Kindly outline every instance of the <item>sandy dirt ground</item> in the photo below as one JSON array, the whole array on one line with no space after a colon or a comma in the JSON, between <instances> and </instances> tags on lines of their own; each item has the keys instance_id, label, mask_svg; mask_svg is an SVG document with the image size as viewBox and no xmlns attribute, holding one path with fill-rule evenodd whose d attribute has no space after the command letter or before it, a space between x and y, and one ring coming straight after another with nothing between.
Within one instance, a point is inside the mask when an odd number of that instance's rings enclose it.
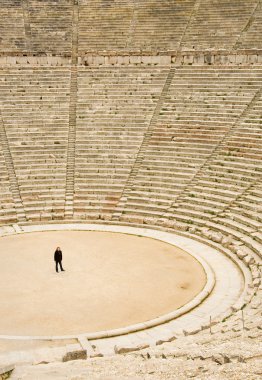
<instances>
[{"instance_id":1,"label":"sandy dirt ground","mask_svg":"<svg viewBox=\"0 0 262 380\"><path fill-rule=\"evenodd\" d=\"M189 254L169 244L149 238L117 233L76 231L56 231L24 234L0 238L0 334L17 335L60 335L75 334L122 327L152 319L181 307L201 291L206 281L205 273L201 265ZM53 257L56 246L60 246L63 252L63 264L66 271L56 273Z\"/></svg>"}]
</instances>

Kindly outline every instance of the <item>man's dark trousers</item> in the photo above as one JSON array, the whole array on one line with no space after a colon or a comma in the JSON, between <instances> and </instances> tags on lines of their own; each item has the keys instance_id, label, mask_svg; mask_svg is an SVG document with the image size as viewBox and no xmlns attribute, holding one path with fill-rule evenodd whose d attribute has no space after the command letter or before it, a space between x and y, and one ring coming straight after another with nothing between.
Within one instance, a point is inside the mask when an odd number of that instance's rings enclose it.
<instances>
[{"instance_id":1,"label":"man's dark trousers","mask_svg":"<svg viewBox=\"0 0 262 380\"><path fill-rule=\"evenodd\" d=\"M62 271L64 271L62 266L62 262L60 261L56 261L56 272L58 272L58 263L60 267L61 272Z\"/></svg>"}]
</instances>

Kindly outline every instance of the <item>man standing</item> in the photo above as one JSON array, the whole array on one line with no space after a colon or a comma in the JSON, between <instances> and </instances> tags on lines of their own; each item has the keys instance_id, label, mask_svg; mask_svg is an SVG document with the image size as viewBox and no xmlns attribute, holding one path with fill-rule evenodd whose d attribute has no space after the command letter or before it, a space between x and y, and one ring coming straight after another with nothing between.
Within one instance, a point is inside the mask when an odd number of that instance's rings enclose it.
<instances>
[{"instance_id":1,"label":"man standing","mask_svg":"<svg viewBox=\"0 0 262 380\"><path fill-rule=\"evenodd\" d=\"M58 263L60 266L60 270L63 271L64 271L63 267L62 266L62 252L60 248L61 247L57 247L57 248L54 254L54 260L56 263L56 272L58 272Z\"/></svg>"}]
</instances>

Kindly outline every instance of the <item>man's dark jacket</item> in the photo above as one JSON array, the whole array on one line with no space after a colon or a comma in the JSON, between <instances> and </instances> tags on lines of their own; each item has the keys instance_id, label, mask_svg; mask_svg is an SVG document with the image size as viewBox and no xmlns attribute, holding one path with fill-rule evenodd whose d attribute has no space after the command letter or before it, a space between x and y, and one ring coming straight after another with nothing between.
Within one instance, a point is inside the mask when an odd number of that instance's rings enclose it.
<instances>
[{"instance_id":1,"label":"man's dark jacket","mask_svg":"<svg viewBox=\"0 0 262 380\"><path fill-rule=\"evenodd\" d=\"M59 262L63 261L62 260L62 251L60 250L56 250L54 256L54 261Z\"/></svg>"}]
</instances>

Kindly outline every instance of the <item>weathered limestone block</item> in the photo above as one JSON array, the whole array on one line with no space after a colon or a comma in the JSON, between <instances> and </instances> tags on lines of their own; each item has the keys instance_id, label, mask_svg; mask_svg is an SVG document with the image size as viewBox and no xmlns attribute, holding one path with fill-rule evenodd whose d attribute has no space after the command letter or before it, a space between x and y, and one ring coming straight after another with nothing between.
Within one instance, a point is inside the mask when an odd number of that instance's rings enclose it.
<instances>
[{"instance_id":1,"label":"weathered limestone block","mask_svg":"<svg viewBox=\"0 0 262 380\"><path fill-rule=\"evenodd\" d=\"M86 56L84 59L84 61L85 65L89 66L93 64L94 60L94 57L92 56Z\"/></svg>"},{"instance_id":2,"label":"weathered limestone block","mask_svg":"<svg viewBox=\"0 0 262 380\"><path fill-rule=\"evenodd\" d=\"M114 56L108 56L110 57L105 57L105 64L114 65L116 65L118 62L118 58L120 57Z\"/></svg>"},{"instance_id":3,"label":"weathered limestone block","mask_svg":"<svg viewBox=\"0 0 262 380\"><path fill-rule=\"evenodd\" d=\"M91 354L90 357L91 358L103 357L104 356L100 351L99 353L96 349L94 352L94 353Z\"/></svg>"},{"instance_id":4,"label":"weathered limestone block","mask_svg":"<svg viewBox=\"0 0 262 380\"><path fill-rule=\"evenodd\" d=\"M86 215L86 219L95 220L101 219L100 218L100 214L96 213L88 215Z\"/></svg>"},{"instance_id":5,"label":"weathered limestone block","mask_svg":"<svg viewBox=\"0 0 262 380\"><path fill-rule=\"evenodd\" d=\"M221 365L225 363L224 362L223 358L221 354L216 354L211 357L212 361L214 361L216 363Z\"/></svg>"},{"instance_id":6,"label":"weathered limestone block","mask_svg":"<svg viewBox=\"0 0 262 380\"><path fill-rule=\"evenodd\" d=\"M180 53L179 55L173 56L172 57L171 62L176 64L177 65L182 65L183 63L183 57Z\"/></svg>"},{"instance_id":7,"label":"weathered limestone block","mask_svg":"<svg viewBox=\"0 0 262 380\"><path fill-rule=\"evenodd\" d=\"M221 64L226 65L228 65L230 62L228 55L221 55Z\"/></svg>"},{"instance_id":8,"label":"weathered limestone block","mask_svg":"<svg viewBox=\"0 0 262 380\"><path fill-rule=\"evenodd\" d=\"M204 55L202 54L198 54L200 55L195 55L194 58L194 64L199 65L203 65L205 62Z\"/></svg>"},{"instance_id":9,"label":"weathered limestone block","mask_svg":"<svg viewBox=\"0 0 262 380\"><path fill-rule=\"evenodd\" d=\"M69 352L68 352L63 356L62 361L65 362L74 360L78 360L83 359L83 360L87 359L87 351L83 349L75 351Z\"/></svg>"},{"instance_id":10,"label":"weathered limestone block","mask_svg":"<svg viewBox=\"0 0 262 380\"><path fill-rule=\"evenodd\" d=\"M209 238L210 234L210 229L206 228L202 228L201 230L201 234L205 237Z\"/></svg>"},{"instance_id":11,"label":"weathered limestone block","mask_svg":"<svg viewBox=\"0 0 262 380\"><path fill-rule=\"evenodd\" d=\"M174 228L174 222L172 220L166 219L165 222L165 226L168 228Z\"/></svg>"},{"instance_id":12,"label":"weathered limestone block","mask_svg":"<svg viewBox=\"0 0 262 380\"><path fill-rule=\"evenodd\" d=\"M123 354L127 353L141 350L149 347L149 345L147 344L140 344L142 345L132 346L117 346L117 344L114 348L115 353L118 354Z\"/></svg>"},{"instance_id":13,"label":"weathered limestone block","mask_svg":"<svg viewBox=\"0 0 262 380\"><path fill-rule=\"evenodd\" d=\"M17 59L17 63L20 65L25 66L28 64L28 58L26 57L18 57ZM46 57L38 57L41 58L45 58L45 62L46 61ZM37 61L41 63L41 60Z\"/></svg>"},{"instance_id":14,"label":"weathered limestone block","mask_svg":"<svg viewBox=\"0 0 262 380\"><path fill-rule=\"evenodd\" d=\"M238 248L236 252L236 253L239 258L239 259L243 260L245 256L246 257L248 254L246 252L241 249Z\"/></svg>"},{"instance_id":15,"label":"weathered limestone block","mask_svg":"<svg viewBox=\"0 0 262 380\"><path fill-rule=\"evenodd\" d=\"M158 340L157 340L155 344L158 345L162 345L164 343L168 343L173 341L177 339L177 337L175 336L170 336L172 337L165 338Z\"/></svg>"},{"instance_id":16,"label":"weathered limestone block","mask_svg":"<svg viewBox=\"0 0 262 380\"><path fill-rule=\"evenodd\" d=\"M221 64L221 56L217 54L218 55L214 55L214 64Z\"/></svg>"},{"instance_id":17,"label":"weathered limestone block","mask_svg":"<svg viewBox=\"0 0 262 380\"><path fill-rule=\"evenodd\" d=\"M97 56L93 57L93 64L96 65L101 65L105 64L105 57L103 56Z\"/></svg>"},{"instance_id":18,"label":"weathered limestone block","mask_svg":"<svg viewBox=\"0 0 262 380\"><path fill-rule=\"evenodd\" d=\"M133 64L140 64L142 60L141 57L142 56L130 56L130 63Z\"/></svg>"},{"instance_id":19,"label":"weathered limestone block","mask_svg":"<svg viewBox=\"0 0 262 380\"><path fill-rule=\"evenodd\" d=\"M6 61L8 64L13 66L14 64L14 67L17 63L17 57L11 56L10 57L6 57Z\"/></svg>"},{"instance_id":20,"label":"weathered limestone block","mask_svg":"<svg viewBox=\"0 0 262 380\"><path fill-rule=\"evenodd\" d=\"M262 55L257 55L257 63L260 64L262 63Z\"/></svg>"},{"instance_id":21,"label":"weathered limestone block","mask_svg":"<svg viewBox=\"0 0 262 380\"><path fill-rule=\"evenodd\" d=\"M236 56L234 53L233 55L231 54L229 55L228 56L228 62L231 64L235 64L236 62Z\"/></svg>"},{"instance_id":22,"label":"weathered limestone block","mask_svg":"<svg viewBox=\"0 0 262 380\"><path fill-rule=\"evenodd\" d=\"M143 221L144 221L144 224L152 225L156 224L156 219L151 217L145 217Z\"/></svg>"},{"instance_id":23,"label":"weathered limestone block","mask_svg":"<svg viewBox=\"0 0 262 380\"><path fill-rule=\"evenodd\" d=\"M85 220L87 219L87 215L83 213L84 214L80 214L78 217L80 218L78 219Z\"/></svg>"},{"instance_id":24,"label":"weathered limestone block","mask_svg":"<svg viewBox=\"0 0 262 380\"><path fill-rule=\"evenodd\" d=\"M55 57L46 57L46 62L48 66L55 66L58 62L58 60L54 58L57 58Z\"/></svg>"},{"instance_id":25,"label":"weathered limestone block","mask_svg":"<svg viewBox=\"0 0 262 380\"><path fill-rule=\"evenodd\" d=\"M213 64L214 62L214 55L210 54L205 54L204 59L204 63L208 64L209 65Z\"/></svg>"},{"instance_id":26,"label":"weathered limestone block","mask_svg":"<svg viewBox=\"0 0 262 380\"><path fill-rule=\"evenodd\" d=\"M119 56L118 59L118 64L121 65L128 65L130 62L130 57L128 56Z\"/></svg>"},{"instance_id":27,"label":"weathered limestone block","mask_svg":"<svg viewBox=\"0 0 262 380\"><path fill-rule=\"evenodd\" d=\"M171 56L160 56L159 59L159 64L162 65L170 65L171 63Z\"/></svg>"},{"instance_id":28,"label":"weathered limestone block","mask_svg":"<svg viewBox=\"0 0 262 380\"><path fill-rule=\"evenodd\" d=\"M121 215L120 220L125 222L129 222L130 221L130 217L127 215L123 215L125 214Z\"/></svg>"},{"instance_id":29,"label":"weathered limestone block","mask_svg":"<svg viewBox=\"0 0 262 380\"><path fill-rule=\"evenodd\" d=\"M254 54L250 54L249 56L248 54L247 61L249 64L254 64L258 63L258 56Z\"/></svg>"},{"instance_id":30,"label":"weathered limestone block","mask_svg":"<svg viewBox=\"0 0 262 380\"><path fill-rule=\"evenodd\" d=\"M224 236L222 240L222 245L226 247L228 247L232 244L233 240L233 239L232 235L227 235L229 236Z\"/></svg>"},{"instance_id":31,"label":"weathered limestone block","mask_svg":"<svg viewBox=\"0 0 262 380\"><path fill-rule=\"evenodd\" d=\"M130 222L136 223L139 224L143 224L143 217L141 217L137 216L137 217L130 218Z\"/></svg>"},{"instance_id":32,"label":"weathered limestone block","mask_svg":"<svg viewBox=\"0 0 262 380\"><path fill-rule=\"evenodd\" d=\"M190 335L194 335L201 331L201 327L199 328L198 328L190 330L183 330L184 335L186 336Z\"/></svg>"},{"instance_id":33,"label":"weathered limestone block","mask_svg":"<svg viewBox=\"0 0 262 380\"><path fill-rule=\"evenodd\" d=\"M222 242L223 236L220 232L213 232L211 235L211 240L215 242L220 243Z\"/></svg>"},{"instance_id":34,"label":"weathered limestone block","mask_svg":"<svg viewBox=\"0 0 262 380\"><path fill-rule=\"evenodd\" d=\"M159 219L158 219L156 223L158 224L156 225L165 226L167 225L167 219L161 218Z\"/></svg>"},{"instance_id":35,"label":"weathered limestone block","mask_svg":"<svg viewBox=\"0 0 262 380\"><path fill-rule=\"evenodd\" d=\"M186 231L190 228L188 226L178 222L175 222L174 225L175 228L182 231Z\"/></svg>"},{"instance_id":36,"label":"weathered limestone block","mask_svg":"<svg viewBox=\"0 0 262 380\"><path fill-rule=\"evenodd\" d=\"M259 270L258 270L256 266L252 265L254 266L251 266L252 272L252 276L254 279L257 278L261 278L261 274Z\"/></svg>"},{"instance_id":37,"label":"weathered limestone block","mask_svg":"<svg viewBox=\"0 0 262 380\"><path fill-rule=\"evenodd\" d=\"M253 257L249 255L246 255L243 259L244 263L248 266L249 266L255 262Z\"/></svg>"},{"instance_id":38,"label":"weathered limestone block","mask_svg":"<svg viewBox=\"0 0 262 380\"><path fill-rule=\"evenodd\" d=\"M189 65L193 64L194 60L194 56L189 54L188 55L184 55L183 59L183 63L186 64L191 64Z\"/></svg>"},{"instance_id":39,"label":"weathered limestone block","mask_svg":"<svg viewBox=\"0 0 262 380\"><path fill-rule=\"evenodd\" d=\"M194 227L189 227L188 231L193 234L195 234L197 230L196 227L192 226Z\"/></svg>"},{"instance_id":40,"label":"weathered limestone block","mask_svg":"<svg viewBox=\"0 0 262 380\"><path fill-rule=\"evenodd\" d=\"M237 54L236 56L235 63L237 64L241 64L246 63L246 57L245 55Z\"/></svg>"},{"instance_id":41,"label":"weathered limestone block","mask_svg":"<svg viewBox=\"0 0 262 380\"><path fill-rule=\"evenodd\" d=\"M0 59L0 63L1 67L2 65L6 65L7 63L7 57L3 56L1 56Z\"/></svg>"},{"instance_id":42,"label":"weathered limestone block","mask_svg":"<svg viewBox=\"0 0 262 380\"><path fill-rule=\"evenodd\" d=\"M261 282L260 278L255 278L253 282L253 284L256 288L257 287L261 284Z\"/></svg>"},{"instance_id":43,"label":"weathered limestone block","mask_svg":"<svg viewBox=\"0 0 262 380\"><path fill-rule=\"evenodd\" d=\"M41 221L46 220L50 220L52 218L52 214L48 212L41 212L40 217L40 219Z\"/></svg>"},{"instance_id":44,"label":"weathered limestone block","mask_svg":"<svg viewBox=\"0 0 262 380\"><path fill-rule=\"evenodd\" d=\"M152 56L152 64L155 65L159 65L160 63L160 57L158 56Z\"/></svg>"},{"instance_id":45,"label":"weathered limestone block","mask_svg":"<svg viewBox=\"0 0 262 380\"><path fill-rule=\"evenodd\" d=\"M152 56L142 56L141 59L143 64L151 65L152 63Z\"/></svg>"}]
</instances>

